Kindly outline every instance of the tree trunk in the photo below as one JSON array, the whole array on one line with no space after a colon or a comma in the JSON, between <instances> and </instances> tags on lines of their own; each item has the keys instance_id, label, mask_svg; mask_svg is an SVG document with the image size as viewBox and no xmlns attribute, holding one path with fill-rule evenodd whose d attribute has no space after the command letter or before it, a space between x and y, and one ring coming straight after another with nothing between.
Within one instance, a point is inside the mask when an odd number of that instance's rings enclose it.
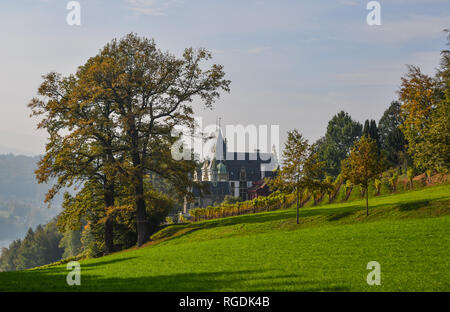
<instances>
[{"instance_id":1,"label":"tree trunk","mask_svg":"<svg viewBox=\"0 0 450 312\"><path fill-rule=\"evenodd\" d=\"M299 223L299 192L297 189L296 196L296 221L298 225Z\"/></svg>"},{"instance_id":2,"label":"tree trunk","mask_svg":"<svg viewBox=\"0 0 450 312\"><path fill-rule=\"evenodd\" d=\"M107 216L107 218L105 224L105 253L108 254L114 252L113 229L113 221L111 217ZM105 207L108 208L113 207L115 203L114 192L114 183L112 182L106 182L105 185L105 195L104 193Z\"/></svg>"},{"instance_id":3,"label":"tree trunk","mask_svg":"<svg viewBox=\"0 0 450 312\"><path fill-rule=\"evenodd\" d=\"M135 203L136 207L137 227L137 245L142 246L148 239L148 224L147 220L145 202L144 195L143 179L141 175L135 185Z\"/></svg>"},{"instance_id":4,"label":"tree trunk","mask_svg":"<svg viewBox=\"0 0 450 312\"><path fill-rule=\"evenodd\" d=\"M407 173L408 166L407 165L407 156L404 156L404 173Z\"/></svg>"},{"instance_id":5,"label":"tree trunk","mask_svg":"<svg viewBox=\"0 0 450 312\"><path fill-rule=\"evenodd\" d=\"M368 187L365 188L366 202L366 216L370 215L369 214L368 205Z\"/></svg>"},{"instance_id":6,"label":"tree trunk","mask_svg":"<svg viewBox=\"0 0 450 312\"><path fill-rule=\"evenodd\" d=\"M105 223L105 253L108 254L114 252L113 230L113 221L112 219L108 217Z\"/></svg>"},{"instance_id":7,"label":"tree trunk","mask_svg":"<svg viewBox=\"0 0 450 312\"><path fill-rule=\"evenodd\" d=\"M141 157L138 151L138 137L137 133L134 129L134 125L130 125L131 132L133 150L131 154L132 156L132 161L134 169L132 181L134 188L134 194L136 214L137 232L137 246L139 247L143 245L148 239L149 232L148 227L149 227L146 212L146 207L144 197L144 175L142 169Z\"/></svg>"}]
</instances>

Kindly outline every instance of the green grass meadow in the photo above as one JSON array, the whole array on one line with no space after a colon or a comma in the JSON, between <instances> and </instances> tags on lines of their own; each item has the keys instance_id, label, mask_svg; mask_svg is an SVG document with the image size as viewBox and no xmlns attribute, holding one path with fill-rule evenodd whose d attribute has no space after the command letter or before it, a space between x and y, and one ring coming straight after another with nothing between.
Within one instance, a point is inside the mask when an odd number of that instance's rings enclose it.
<instances>
[{"instance_id":1,"label":"green grass meadow","mask_svg":"<svg viewBox=\"0 0 450 312\"><path fill-rule=\"evenodd\" d=\"M100 258L81 261L81 286L68 286L66 282L67 269L65 265L61 265L24 271L0 273L0 291L450 291L450 184L445 184L402 193L370 198L370 216L365 216L364 200L301 208L300 225L295 224L295 208L178 225L169 226L152 236L152 242L145 247L128 250ZM369 286L365 280L369 271L365 268L369 261L378 261L381 267L381 286Z\"/></svg>"}]
</instances>

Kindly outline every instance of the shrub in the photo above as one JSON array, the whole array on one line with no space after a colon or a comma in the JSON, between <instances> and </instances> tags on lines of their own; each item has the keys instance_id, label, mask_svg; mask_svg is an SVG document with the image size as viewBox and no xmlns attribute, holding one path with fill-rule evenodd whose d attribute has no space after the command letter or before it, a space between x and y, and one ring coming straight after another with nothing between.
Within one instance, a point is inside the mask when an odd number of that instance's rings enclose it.
<instances>
[{"instance_id":1,"label":"shrub","mask_svg":"<svg viewBox=\"0 0 450 312\"><path fill-rule=\"evenodd\" d=\"M226 195L224 198L223 204L235 204L241 201L240 197L238 197L230 195Z\"/></svg>"},{"instance_id":2,"label":"shrub","mask_svg":"<svg viewBox=\"0 0 450 312\"><path fill-rule=\"evenodd\" d=\"M398 178L398 172L395 171L392 175L388 180L389 184L393 193L394 192L397 190Z\"/></svg>"},{"instance_id":3,"label":"shrub","mask_svg":"<svg viewBox=\"0 0 450 312\"><path fill-rule=\"evenodd\" d=\"M427 183L429 184L431 183L431 179L432 171L429 169L428 168L425 172L426 177L427 179Z\"/></svg>"},{"instance_id":4,"label":"shrub","mask_svg":"<svg viewBox=\"0 0 450 312\"><path fill-rule=\"evenodd\" d=\"M381 179L375 179L374 182L374 186L376 190L376 194L375 194L376 196L380 195L381 187L382 183Z\"/></svg>"}]
</instances>

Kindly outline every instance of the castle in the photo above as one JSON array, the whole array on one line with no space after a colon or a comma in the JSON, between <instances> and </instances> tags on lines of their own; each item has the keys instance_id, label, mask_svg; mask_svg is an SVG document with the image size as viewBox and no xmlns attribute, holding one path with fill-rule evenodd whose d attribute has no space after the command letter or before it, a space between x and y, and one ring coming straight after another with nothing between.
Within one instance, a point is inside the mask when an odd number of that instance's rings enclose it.
<instances>
[{"instance_id":1,"label":"castle","mask_svg":"<svg viewBox=\"0 0 450 312\"><path fill-rule=\"evenodd\" d=\"M184 207L184 213L188 213L191 208L212 206L222 202L227 195L238 197L243 201L263 195L268 195L269 190L264 181L265 178L272 178L275 174L275 170L279 167L275 150L271 153L261 153L258 149L254 152L227 152L227 140L223 138L222 132L219 127L214 136L216 140L211 149L211 153L203 160L202 165L194 174L193 179L205 185L207 190L203 195L198 189L193 188L194 202L189 203L185 200Z\"/></svg>"}]
</instances>

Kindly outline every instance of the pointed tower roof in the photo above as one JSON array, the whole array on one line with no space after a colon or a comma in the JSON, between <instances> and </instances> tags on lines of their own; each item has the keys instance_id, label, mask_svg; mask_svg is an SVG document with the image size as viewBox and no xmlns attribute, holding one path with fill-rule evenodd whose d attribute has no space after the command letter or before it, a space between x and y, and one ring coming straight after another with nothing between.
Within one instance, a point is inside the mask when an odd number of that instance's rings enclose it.
<instances>
[{"instance_id":1,"label":"pointed tower roof","mask_svg":"<svg viewBox=\"0 0 450 312\"><path fill-rule=\"evenodd\" d=\"M215 134L216 140L211 150L212 154L212 158L216 158L218 160L225 160L226 150L226 141L223 136L220 127L218 127Z\"/></svg>"}]
</instances>

